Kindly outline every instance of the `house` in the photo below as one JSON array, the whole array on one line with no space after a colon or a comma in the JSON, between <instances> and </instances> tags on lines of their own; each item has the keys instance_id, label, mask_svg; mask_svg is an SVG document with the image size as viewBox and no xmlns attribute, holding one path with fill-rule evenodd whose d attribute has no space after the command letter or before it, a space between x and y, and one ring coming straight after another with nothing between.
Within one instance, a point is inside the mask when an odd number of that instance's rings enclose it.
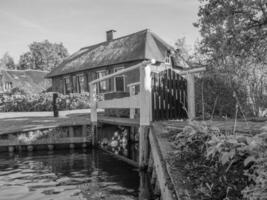
<instances>
[{"instance_id":1,"label":"house","mask_svg":"<svg viewBox=\"0 0 267 200\"><path fill-rule=\"evenodd\" d=\"M89 82L96 79L137 64L147 60L153 59L160 63L166 63L178 68L185 66L185 63L173 56L174 48L169 45L154 33L147 29L128 35L114 39L113 34L116 31L112 30L106 32L106 41L90 46L82 48L78 51L67 58L57 67L52 70L46 77L52 79L52 90L55 92L59 92L64 94L75 93L89 92ZM98 86L98 93L106 94L114 92L112 93L128 92L128 85L139 81L139 74L138 70L115 77L114 79L100 82Z\"/></svg>"},{"instance_id":2,"label":"house","mask_svg":"<svg viewBox=\"0 0 267 200\"><path fill-rule=\"evenodd\" d=\"M22 90L27 93L33 94L42 93L40 92L45 91L50 88L51 88L51 81L46 79L45 78L48 72L36 70L1 70L0 73L0 93L9 93L13 88L17 88Z\"/></svg>"}]
</instances>

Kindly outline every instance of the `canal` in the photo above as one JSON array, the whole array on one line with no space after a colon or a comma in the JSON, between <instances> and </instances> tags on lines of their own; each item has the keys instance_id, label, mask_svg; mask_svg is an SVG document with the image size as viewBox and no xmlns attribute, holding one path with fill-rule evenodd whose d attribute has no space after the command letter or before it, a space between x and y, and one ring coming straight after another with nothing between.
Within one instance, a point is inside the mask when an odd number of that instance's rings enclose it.
<instances>
[{"instance_id":1,"label":"canal","mask_svg":"<svg viewBox=\"0 0 267 200\"><path fill-rule=\"evenodd\" d=\"M113 200L122 200L143 199L142 195L146 193L144 186L140 180L144 180L144 176L137 171L139 170L131 166L126 163L115 158L109 154L99 150L92 149L88 150L63 151L47 152L28 152L13 154L5 153L1 153L0 160L0 200L49 200L88 200L106 199ZM139 184L142 184L140 188Z\"/></svg>"}]
</instances>

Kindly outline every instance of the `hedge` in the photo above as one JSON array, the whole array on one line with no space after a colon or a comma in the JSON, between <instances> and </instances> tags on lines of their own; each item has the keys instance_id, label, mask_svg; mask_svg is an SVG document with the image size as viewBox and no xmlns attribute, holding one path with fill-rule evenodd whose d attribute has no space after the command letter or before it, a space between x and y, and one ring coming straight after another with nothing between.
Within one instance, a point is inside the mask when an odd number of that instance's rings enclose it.
<instances>
[{"instance_id":1,"label":"hedge","mask_svg":"<svg viewBox=\"0 0 267 200\"><path fill-rule=\"evenodd\" d=\"M53 93L43 93L39 94L4 94L0 96L0 112L21 112L42 111L52 111L53 106L52 103ZM57 101L57 105L59 110L64 110L83 109L88 108L90 107L89 98L89 93L84 93L80 94L75 94L65 95L59 94Z\"/></svg>"}]
</instances>

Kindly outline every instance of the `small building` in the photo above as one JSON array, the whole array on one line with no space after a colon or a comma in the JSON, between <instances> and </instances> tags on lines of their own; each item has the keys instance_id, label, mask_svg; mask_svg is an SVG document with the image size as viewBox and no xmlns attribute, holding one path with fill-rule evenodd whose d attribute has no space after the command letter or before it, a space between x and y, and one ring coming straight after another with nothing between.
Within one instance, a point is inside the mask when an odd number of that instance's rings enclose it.
<instances>
[{"instance_id":1,"label":"small building","mask_svg":"<svg viewBox=\"0 0 267 200\"><path fill-rule=\"evenodd\" d=\"M27 93L34 94L40 93L47 90L52 87L51 86L51 81L46 79L45 78L48 72L44 71L36 70L1 70L0 73L0 93L9 93L13 88L17 88L22 90Z\"/></svg>"},{"instance_id":2,"label":"small building","mask_svg":"<svg viewBox=\"0 0 267 200\"><path fill-rule=\"evenodd\" d=\"M89 92L89 82L96 79L148 60L154 59L156 61L160 63L166 63L178 68L186 66L185 62L173 57L174 48L166 43L154 33L147 29L115 39L113 37L114 30L106 31L106 41L90 46L82 48L78 51L67 58L57 67L52 70L46 77L52 79L52 91L63 93L63 94ZM98 86L98 93L106 94L109 93L119 93L128 92L128 85L139 81L139 72L137 70L128 74L117 76L113 79L100 82Z\"/></svg>"}]
</instances>

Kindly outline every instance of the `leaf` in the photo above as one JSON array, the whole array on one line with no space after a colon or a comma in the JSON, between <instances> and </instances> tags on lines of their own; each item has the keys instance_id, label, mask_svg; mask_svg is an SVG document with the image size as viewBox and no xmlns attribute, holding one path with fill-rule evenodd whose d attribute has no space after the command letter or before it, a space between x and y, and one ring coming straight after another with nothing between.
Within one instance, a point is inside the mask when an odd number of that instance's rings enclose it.
<instances>
[{"instance_id":1,"label":"leaf","mask_svg":"<svg viewBox=\"0 0 267 200\"><path fill-rule=\"evenodd\" d=\"M222 154L221 161L223 165L224 165L232 159L235 154L235 151L233 150L229 151L231 152L226 152Z\"/></svg>"},{"instance_id":2,"label":"leaf","mask_svg":"<svg viewBox=\"0 0 267 200\"><path fill-rule=\"evenodd\" d=\"M257 161L256 160L255 156L248 156L244 161L244 166L246 166L251 162Z\"/></svg>"}]
</instances>

